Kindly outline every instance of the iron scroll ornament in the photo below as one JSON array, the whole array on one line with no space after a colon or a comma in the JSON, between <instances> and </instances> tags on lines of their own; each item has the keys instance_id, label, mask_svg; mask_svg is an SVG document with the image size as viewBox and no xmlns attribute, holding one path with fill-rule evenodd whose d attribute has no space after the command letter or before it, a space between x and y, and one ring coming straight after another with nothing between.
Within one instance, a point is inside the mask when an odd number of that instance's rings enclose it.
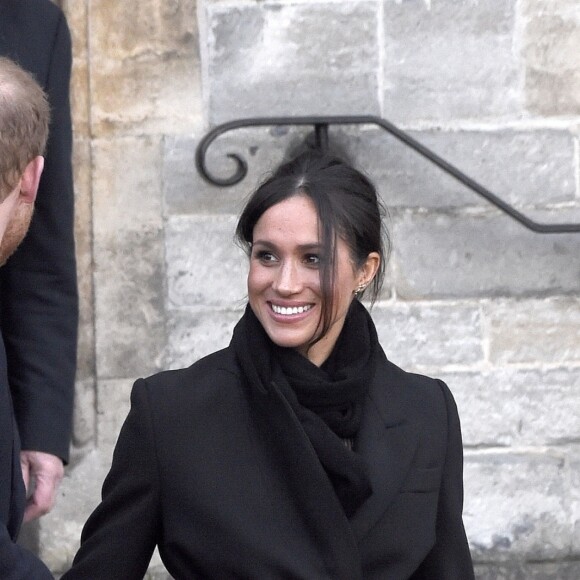
<instances>
[{"instance_id":1,"label":"iron scroll ornament","mask_svg":"<svg viewBox=\"0 0 580 580\"><path fill-rule=\"evenodd\" d=\"M323 150L328 149L328 125L377 125L435 165L527 228L537 233L573 233L580 232L580 223L547 224L535 222L511 206L496 195L397 127L388 121L377 116L305 116L303 117L271 117L239 119L219 125L207 133L198 144L195 157L197 170L206 181L220 187L232 186L243 180L247 173L248 166L246 161L236 153L228 153L227 157L235 161L237 170L229 177L221 178L211 175L206 166L206 154L209 147L215 139L226 132L241 128L263 126L313 126L315 130L315 146Z\"/></svg>"}]
</instances>

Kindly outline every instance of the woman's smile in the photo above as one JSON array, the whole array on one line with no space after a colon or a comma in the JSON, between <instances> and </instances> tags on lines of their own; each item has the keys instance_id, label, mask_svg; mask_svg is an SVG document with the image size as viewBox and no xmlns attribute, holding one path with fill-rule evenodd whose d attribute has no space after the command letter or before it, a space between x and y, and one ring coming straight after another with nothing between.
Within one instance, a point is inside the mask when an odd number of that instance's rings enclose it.
<instances>
[{"instance_id":1,"label":"woman's smile","mask_svg":"<svg viewBox=\"0 0 580 580\"><path fill-rule=\"evenodd\" d=\"M270 305L274 314L284 317L292 317L294 318L298 315L308 312L313 308L312 304L301 306L286 306L270 303Z\"/></svg>"}]
</instances>

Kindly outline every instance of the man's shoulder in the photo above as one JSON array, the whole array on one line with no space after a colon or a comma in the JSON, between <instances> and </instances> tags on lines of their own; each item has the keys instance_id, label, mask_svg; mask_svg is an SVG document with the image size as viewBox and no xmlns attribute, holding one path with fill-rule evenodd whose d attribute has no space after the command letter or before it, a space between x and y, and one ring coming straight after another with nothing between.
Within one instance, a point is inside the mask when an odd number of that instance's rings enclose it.
<instances>
[{"instance_id":1,"label":"man's shoulder","mask_svg":"<svg viewBox=\"0 0 580 580\"><path fill-rule=\"evenodd\" d=\"M36 28L43 25L49 27L57 23L63 15L61 8L51 0L3 0L2 12L8 17L14 20L12 23L32 25Z\"/></svg>"},{"instance_id":2,"label":"man's shoulder","mask_svg":"<svg viewBox=\"0 0 580 580\"><path fill-rule=\"evenodd\" d=\"M70 42L70 36L62 10L50 0L1 0L0 5L0 54L9 57L33 74L41 85L45 85L52 54L57 40ZM63 35L63 29L67 34Z\"/></svg>"}]
</instances>

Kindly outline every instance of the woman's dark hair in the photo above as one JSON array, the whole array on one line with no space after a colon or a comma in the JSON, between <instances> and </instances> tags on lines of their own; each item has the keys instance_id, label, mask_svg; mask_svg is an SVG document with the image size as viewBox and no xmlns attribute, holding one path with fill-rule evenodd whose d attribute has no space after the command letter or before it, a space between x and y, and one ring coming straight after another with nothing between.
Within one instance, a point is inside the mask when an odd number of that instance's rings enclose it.
<instances>
[{"instance_id":1,"label":"woman's dark hair","mask_svg":"<svg viewBox=\"0 0 580 580\"><path fill-rule=\"evenodd\" d=\"M293 196L302 194L308 196L316 207L321 230L322 244L325 249L326 259L321 262L321 290L323 299L322 316L322 328L313 343L325 335L332 323L335 270L338 237L342 238L347 244L356 267L361 267L371 252L377 252L381 258L379 270L368 288L372 304L378 297L383 283L385 266L388 257L389 239L383 224L384 208L373 185L365 175L337 156L316 150L309 149L278 168L271 177L265 180L251 196L243 209L236 230L236 239L249 255L251 251L254 227L262 215L271 207Z\"/></svg>"}]
</instances>

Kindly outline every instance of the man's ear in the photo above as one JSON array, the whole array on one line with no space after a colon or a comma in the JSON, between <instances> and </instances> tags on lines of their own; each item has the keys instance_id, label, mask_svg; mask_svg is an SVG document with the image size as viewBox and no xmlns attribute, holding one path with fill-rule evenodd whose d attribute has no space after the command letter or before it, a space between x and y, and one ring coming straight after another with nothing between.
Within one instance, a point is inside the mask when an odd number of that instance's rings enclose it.
<instances>
[{"instance_id":1,"label":"man's ear","mask_svg":"<svg viewBox=\"0 0 580 580\"><path fill-rule=\"evenodd\" d=\"M21 177L20 199L26 203L34 203L38 189L40 179L44 166L44 157L38 156L28 163Z\"/></svg>"}]
</instances>

